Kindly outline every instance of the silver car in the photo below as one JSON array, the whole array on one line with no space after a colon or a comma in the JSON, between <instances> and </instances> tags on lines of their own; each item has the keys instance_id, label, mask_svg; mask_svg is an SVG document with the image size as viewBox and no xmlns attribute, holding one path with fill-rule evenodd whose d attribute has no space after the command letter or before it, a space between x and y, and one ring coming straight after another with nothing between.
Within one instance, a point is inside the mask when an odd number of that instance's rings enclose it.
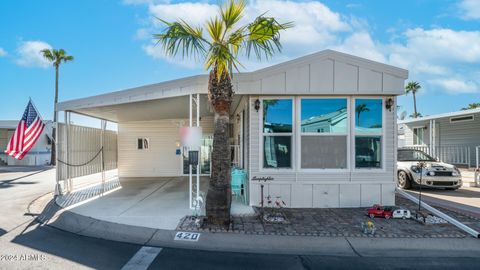
<instances>
[{"instance_id":1,"label":"silver car","mask_svg":"<svg viewBox=\"0 0 480 270\"><path fill-rule=\"evenodd\" d=\"M438 161L424 152L413 149L399 149L397 157L398 177L398 186L404 189L408 189L414 186L419 186L419 185L436 188L457 189L462 186L462 181L460 171L453 165L441 162ZM421 166L422 162L424 165L423 169Z\"/></svg>"}]
</instances>

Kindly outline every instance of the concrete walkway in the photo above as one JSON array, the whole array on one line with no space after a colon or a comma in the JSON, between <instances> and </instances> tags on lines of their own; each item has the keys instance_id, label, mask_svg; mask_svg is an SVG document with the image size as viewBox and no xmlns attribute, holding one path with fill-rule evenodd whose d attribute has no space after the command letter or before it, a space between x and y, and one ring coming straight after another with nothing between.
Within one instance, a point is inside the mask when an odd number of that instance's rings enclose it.
<instances>
[{"instance_id":1,"label":"concrete walkway","mask_svg":"<svg viewBox=\"0 0 480 270\"><path fill-rule=\"evenodd\" d=\"M425 189L422 189L422 196L425 201L426 202L432 205L440 206L452 210L467 213L480 219L480 187L462 187L461 189L455 190ZM418 197L419 189L413 190L408 190L409 193L414 194Z\"/></svg>"},{"instance_id":2,"label":"concrete walkway","mask_svg":"<svg viewBox=\"0 0 480 270\"><path fill-rule=\"evenodd\" d=\"M189 201L188 189L188 177L156 177L154 178L121 178L119 183L120 187L118 190L85 203L81 203L69 207L72 212L80 215L114 223L124 224L136 226L141 226L156 229L161 229L172 230L176 228L182 218L187 215L192 215L193 211L188 206ZM96 188L94 187L76 192L71 200L67 198L58 198L57 203L62 206L62 202L67 201L76 201L76 198L87 198L93 193L102 187L98 184ZM243 204L236 200L232 204L232 214L254 214L252 207ZM206 193L208 186L208 177L202 177L200 183L201 192ZM116 183L111 184L110 180L108 187L117 188Z\"/></svg>"}]
</instances>

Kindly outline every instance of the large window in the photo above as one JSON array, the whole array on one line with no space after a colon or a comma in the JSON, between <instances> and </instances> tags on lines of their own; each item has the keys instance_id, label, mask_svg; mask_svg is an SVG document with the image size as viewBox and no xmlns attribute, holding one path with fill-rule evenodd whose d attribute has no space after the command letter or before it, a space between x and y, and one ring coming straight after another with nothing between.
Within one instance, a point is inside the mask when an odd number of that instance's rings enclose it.
<instances>
[{"instance_id":1,"label":"large window","mask_svg":"<svg viewBox=\"0 0 480 270\"><path fill-rule=\"evenodd\" d=\"M414 145L423 145L424 143L424 127L420 127L418 128L413 128L414 140Z\"/></svg>"},{"instance_id":2,"label":"large window","mask_svg":"<svg viewBox=\"0 0 480 270\"><path fill-rule=\"evenodd\" d=\"M317 99L303 98L300 103L301 155L301 169L343 169L347 168L347 154L348 120L347 99L343 98L339 99Z\"/></svg>"},{"instance_id":3,"label":"large window","mask_svg":"<svg viewBox=\"0 0 480 270\"><path fill-rule=\"evenodd\" d=\"M292 118L293 110L293 104L292 99L263 99L263 121L262 125L263 137L263 168L292 168L292 130L293 122Z\"/></svg>"},{"instance_id":4,"label":"large window","mask_svg":"<svg viewBox=\"0 0 480 270\"><path fill-rule=\"evenodd\" d=\"M382 168L382 133L383 135L382 126L383 112L382 99L355 99L355 168Z\"/></svg>"}]
</instances>

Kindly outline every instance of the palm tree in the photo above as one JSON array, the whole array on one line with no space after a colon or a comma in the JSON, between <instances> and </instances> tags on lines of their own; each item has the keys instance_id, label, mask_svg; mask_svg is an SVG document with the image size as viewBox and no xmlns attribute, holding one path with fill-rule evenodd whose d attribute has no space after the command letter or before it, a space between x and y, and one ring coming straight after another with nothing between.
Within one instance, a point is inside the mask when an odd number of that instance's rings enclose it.
<instances>
[{"instance_id":1,"label":"palm tree","mask_svg":"<svg viewBox=\"0 0 480 270\"><path fill-rule=\"evenodd\" d=\"M412 114L414 118L416 118L420 115L417 111L416 102L416 93L421 89L421 85L417 82L413 81L409 82L408 82L405 88L405 90L406 94L411 93L412 93L414 102L414 113Z\"/></svg>"},{"instance_id":2,"label":"palm tree","mask_svg":"<svg viewBox=\"0 0 480 270\"><path fill-rule=\"evenodd\" d=\"M417 114L414 113L408 116L411 118L415 118L422 117L424 116L420 113L415 113Z\"/></svg>"},{"instance_id":3,"label":"palm tree","mask_svg":"<svg viewBox=\"0 0 480 270\"><path fill-rule=\"evenodd\" d=\"M54 112L52 134L53 139L52 143L51 156L51 160L50 165L56 165L56 145L55 147L56 142L56 138L55 125L57 121L57 112L56 114L58 99L58 90L59 72L59 68L61 63L65 63L74 60L74 57L69 55L62 49L57 50L55 49L45 49L41 51L44 58L51 62L55 68L55 85L54 108Z\"/></svg>"},{"instance_id":4,"label":"palm tree","mask_svg":"<svg viewBox=\"0 0 480 270\"><path fill-rule=\"evenodd\" d=\"M468 110L473 109L480 108L480 103L471 103L469 104L468 105L468 106L461 109L462 110Z\"/></svg>"},{"instance_id":5,"label":"palm tree","mask_svg":"<svg viewBox=\"0 0 480 270\"><path fill-rule=\"evenodd\" d=\"M371 110L367 107L367 104L363 103L358 105L357 105L356 109L357 117L357 125L360 125L360 116L362 112L366 112Z\"/></svg>"},{"instance_id":6,"label":"palm tree","mask_svg":"<svg viewBox=\"0 0 480 270\"><path fill-rule=\"evenodd\" d=\"M205 22L205 27L193 27L181 19L174 22L167 22L159 18L167 27L159 34L155 34L154 38L162 45L166 55L174 57L181 52L182 57L193 57L204 62L205 69L209 71L208 96L215 114L213 149L212 150L212 169L206 203L206 209L207 219L210 224L223 225L229 224L230 220L231 193L230 178L230 156L228 128L230 108L233 96L233 87L231 82L234 68L237 72L241 64L238 57L240 53L244 53L248 58L253 53L258 60L271 57L275 52L281 51L280 32L294 25L290 23L279 23L275 18L267 17L262 14L246 25L238 25L244 14L246 2L242 0L230 0L219 7L219 14ZM204 36L205 29L209 36Z\"/></svg>"}]
</instances>

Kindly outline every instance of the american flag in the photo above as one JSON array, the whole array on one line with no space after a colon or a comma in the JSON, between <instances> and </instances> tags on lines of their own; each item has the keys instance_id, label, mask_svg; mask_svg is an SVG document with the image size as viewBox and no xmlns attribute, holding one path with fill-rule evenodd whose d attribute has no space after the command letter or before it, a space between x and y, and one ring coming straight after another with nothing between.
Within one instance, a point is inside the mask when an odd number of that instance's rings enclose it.
<instances>
[{"instance_id":1,"label":"american flag","mask_svg":"<svg viewBox=\"0 0 480 270\"><path fill-rule=\"evenodd\" d=\"M40 117L40 116L33 105L31 100L30 100L20 121L14 133L7 146L6 153L15 158L21 161L23 158L34 145L42 133L45 126Z\"/></svg>"}]
</instances>

